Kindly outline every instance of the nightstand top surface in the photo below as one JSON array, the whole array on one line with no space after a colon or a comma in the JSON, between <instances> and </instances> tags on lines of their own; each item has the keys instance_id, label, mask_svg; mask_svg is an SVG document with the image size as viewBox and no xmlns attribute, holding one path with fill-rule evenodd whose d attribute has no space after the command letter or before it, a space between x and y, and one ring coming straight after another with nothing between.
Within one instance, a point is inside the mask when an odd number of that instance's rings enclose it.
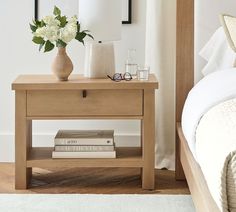
<instances>
[{"instance_id":1,"label":"nightstand top surface","mask_svg":"<svg viewBox=\"0 0 236 212\"><path fill-rule=\"evenodd\" d=\"M68 81L59 81L52 75L19 75L16 79L12 84L12 90L62 90L85 89L158 89L158 82L154 74L149 74L149 81L139 81L136 79L129 81L124 80L120 82L115 82L109 79L94 79L86 78L81 75L71 75Z\"/></svg>"}]
</instances>

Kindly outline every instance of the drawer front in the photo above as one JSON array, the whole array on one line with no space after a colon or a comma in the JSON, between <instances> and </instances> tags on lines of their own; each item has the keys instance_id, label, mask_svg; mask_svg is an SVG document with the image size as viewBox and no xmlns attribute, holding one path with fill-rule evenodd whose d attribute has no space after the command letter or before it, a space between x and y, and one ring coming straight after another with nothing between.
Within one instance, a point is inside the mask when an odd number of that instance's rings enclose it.
<instances>
[{"instance_id":1,"label":"drawer front","mask_svg":"<svg viewBox=\"0 0 236 212\"><path fill-rule=\"evenodd\" d=\"M65 90L67 91L59 90L50 90L46 91L27 91L27 116L57 116L61 117L66 116L97 116L134 115L142 115L143 90L87 90L85 96L82 90Z\"/></svg>"}]
</instances>

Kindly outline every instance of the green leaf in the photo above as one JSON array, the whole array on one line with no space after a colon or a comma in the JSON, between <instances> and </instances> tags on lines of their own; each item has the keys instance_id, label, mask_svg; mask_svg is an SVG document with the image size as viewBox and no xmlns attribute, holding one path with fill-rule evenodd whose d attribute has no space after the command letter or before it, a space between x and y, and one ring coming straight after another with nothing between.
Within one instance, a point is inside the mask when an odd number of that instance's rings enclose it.
<instances>
[{"instance_id":1,"label":"green leaf","mask_svg":"<svg viewBox=\"0 0 236 212\"><path fill-rule=\"evenodd\" d=\"M85 45L84 41L82 41L84 40L80 41L83 45Z\"/></svg>"},{"instance_id":2,"label":"green leaf","mask_svg":"<svg viewBox=\"0 0 236 212\"><path fill-rule=\"evenodd\" d=\"M67 25L67 17L65 16L60 17L58 18L60 22L60 27L63 27L61 28L65 27L66 23Z\"/></svg>"},{"instance_id":3,"label":"green leaf","mask_svg":"<svg viewBox=\"0 0 236 212\"><path fill-rule=\"evenodd\" d=\"M66 47L68 45L60 39L58 40L56 45L58 46L56 47Z\"/></svg>"},{"instance_id":4,"label":"green leaf","mask_svg":"<svg viewBox=\"0 0 236 212\"><path fill-rule=\"evenodd\" d=\"M77 40L81 42L82 42L84 38L85 38L87 34L83 32L79 32L79 34L78 32L75 38Z\"/></svg>"},{"instance_id":5,"label":"green leaf","mask_svg":"<svg viewBox=\"0 0 236 212\"><path fill-rule=\"evenodd\" d=\"M83 43L84 46L84 38L87 36L93 39L95 38L90 34L85 33L90 31L86 30L85 30L81 32L77 32L77 34L75 38L77 40L82 43Z\"/></svg>"},{"instance_id":6,"label":"green leaf","mask_svg":"<svg viewBox=\"0 0 236 212\"><path fill-rule=\"evenodd\" d=\"M60 16L61 14L61 10L56 6L54 6L54 9L53 14L56 16Z\"/></svg>"},{"instance_id":7,"label":"green leaf","mask_svg":"<svg viewBox=\"0 0 236 212\"><path fill-rule=\"evenodd\" d=\"M94 40L94 38L91 34L87 34L87 36Z\"/></svg>"},{"instance_id":8,"label":"green leaf","mask_svg":"<svg viewBox=\"0 0 236 212\"><path fill-rule=\"evenodd\" d=\"M80 32L80 25L77 21L77 32Z\"/></svg>"},{"instance_id":9,"label":"green leaf","mask_svg":"<svg viewBox=\"0 0 236 212\"><path fill-rule=\"evenodd\" d=\"M44 52L48 52L52 50L53 49L55 45L48 40L47 40L45 45Z\"/></svg>"},{"instance_id":10,"label":"green leaf","mask_svg":"<svg viewBox=\"0 0 236 212\"><path fill-rule=\"evenodd\" d=\"M45 42L43 38L42 37L38 37L34 36L32 40L34 43L39 44L44 44Z\"/></svg>"},{"instance_id":11,"label":"green leaf","mask_svg":"<svg viewBox=\"0 0 236 212\"><path fill-rule=\"evenodd\" d=\"M34 22L35 26L40 27L41 25L41 21L37 20L33 20L33 24Z\"/></svg>"},{"instance_id":12,"label":"green leaf","mask_svg":"<svg viewBox=\"0 0 236 212\"><path fill-rule=\"evenodd\" d=\"M47 25L43 22L45 21L41 21L40 23L40 27L43 27Z\"/></svg>"},{"instance_id":13,"label":"green leaf","mask_svg":"<svg viewBox=\"0 0 236 212\"><path fill-rule=\"evenodd\" d=\"M35 25L30 24L30 29L31 27L32 32L36 32L37 28Z\"/></svg>"}]
</instances>

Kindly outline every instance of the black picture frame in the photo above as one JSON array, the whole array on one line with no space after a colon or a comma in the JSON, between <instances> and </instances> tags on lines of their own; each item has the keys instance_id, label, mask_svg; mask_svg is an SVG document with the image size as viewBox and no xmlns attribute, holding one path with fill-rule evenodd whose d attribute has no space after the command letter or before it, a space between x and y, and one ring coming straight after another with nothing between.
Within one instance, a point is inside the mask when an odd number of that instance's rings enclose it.
<instances>
[{"instance_id":1,"label":"black picture frame","mask_svg":"<svg viewBox=\"0 0 236 212\"><path fill-rule=\"evenodd\" d=\"M128 20L126 20L122 21L122 24L131 24L132 22L132 0L127 0L128 2L128 12L127 10L128 14ZM34 19L37 20L38 20L39 16L39 10L38 12L39 6L39 0L35 0L34 3Z\"/></svg>"},{"instance_id":2,"label":"black picture frame","mask_svg":"<svg viewBox=\"0 0 236 212\"><path fill-rule=\"evenodd\" d=\"M122 21L122 24L132 24L132 0L127 0L128 2L128 12L127 10L128 14L128 20Z\"/></svg>"},{"instance_id":3,"label":"black picture frame","mask_svg":"<svg viewBox=\"0 0 236 212\"><path fill-rule=\"evenodd\" d=\"M38 14L39 10L38 12L39 4L38 0L35 0L34 3L34 19L37 20L38 20L39 16L39 12Z\"/></svg>"}]
</instances>

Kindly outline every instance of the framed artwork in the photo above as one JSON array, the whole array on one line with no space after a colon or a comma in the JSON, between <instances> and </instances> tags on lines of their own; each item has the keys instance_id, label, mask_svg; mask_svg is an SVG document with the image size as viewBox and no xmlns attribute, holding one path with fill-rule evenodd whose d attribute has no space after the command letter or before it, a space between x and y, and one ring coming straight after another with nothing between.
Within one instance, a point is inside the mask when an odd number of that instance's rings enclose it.
<instances>
[{"instance_id":1,"label":"framed artwork","mask_svg":"<svg viewBox=\"0 0 236 212\"><path fill-rule=\"evenodd\" d=\"M73 15L78 13L78 7L79 5L78 0L69 0L71 1L65 0L49 0L51 1L45 0L35 0L34 7L34 15L36 20L49 14L51 14L53 9L54 5L56 5L60 8L63 8L63 13L68 16L73 16ZM132 22L132 0L122 0L122 24L131 24Z\"/></svg>"},{"instance_id":2,"label":"framed artwork","mask_svg":"<svg viewBox=\"0 0 236 212\"><path fill-rule=\"evenodd\" d=\"M132 0L122 0L122 24L131 24L132 22Z\"/></svg>"}]
</instances>

